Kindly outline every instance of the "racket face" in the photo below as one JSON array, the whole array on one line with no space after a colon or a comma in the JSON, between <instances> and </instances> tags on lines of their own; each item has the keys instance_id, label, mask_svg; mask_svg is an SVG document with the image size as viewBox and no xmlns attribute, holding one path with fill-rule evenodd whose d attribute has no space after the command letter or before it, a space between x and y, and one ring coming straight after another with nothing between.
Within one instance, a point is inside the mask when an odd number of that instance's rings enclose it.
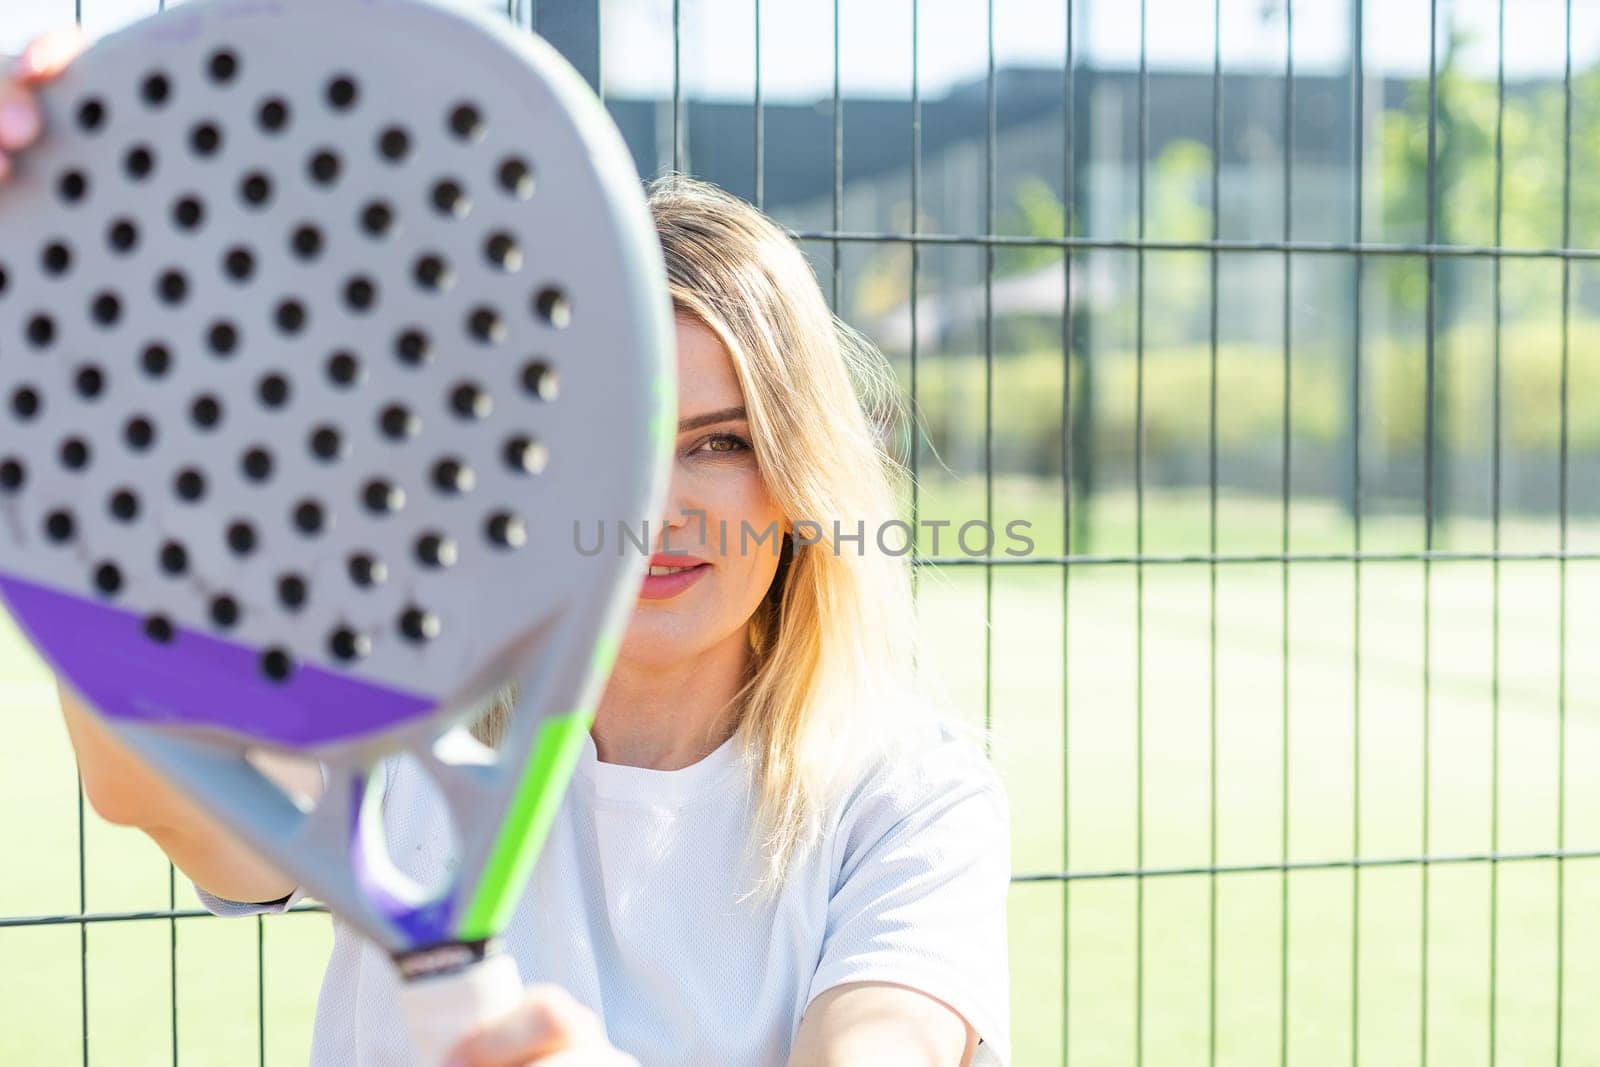
<instances>
[{"instance_id":1,"label":"racket face","mask_svg":"<svg viewBox=\"0 0 1600 1067\"><path fill-rule=\"evenodd\" d=\"M544 43L460 12L413 0L201 0L104 38L40 95L48 134L19 161L0 206L0 591L42 653L110 722L315 752L376 745L444 719L516 673L541 644L583 651L586 672L567 680L568 696L594 682L586 654L623 626L646 562L639 553L576 551L574 519L637 522L655 513L664 485L673 403L671 316L658 252L631 158L587 87Z\"/></svg>"}]
</instances>

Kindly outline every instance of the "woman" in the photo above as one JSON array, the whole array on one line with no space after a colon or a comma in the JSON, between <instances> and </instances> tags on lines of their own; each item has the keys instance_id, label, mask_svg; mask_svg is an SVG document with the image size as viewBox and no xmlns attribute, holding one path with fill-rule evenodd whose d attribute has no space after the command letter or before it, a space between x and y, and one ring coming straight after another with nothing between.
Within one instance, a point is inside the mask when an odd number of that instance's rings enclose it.
<instances>
[{"instance_id":1,"label":"woman","mask_svg":"<svg viewBox=\"0 0 1600 1067\"><path fill-rule=\"evenodd\" d=\"M649 190L676 311L681 419L670 491L652 562L577 771L505 942L531 986L518 1009L463 1039L453 1062L476 1065L757 1064L832 1065L1008 1063L1005 912L1009 861L1006 798L974 743L928 713L912 675L915 623L901 531L892 527L900 469L880 440L897 412L892 375L879 356L831 315L808 264L782 231L749 205L700 182L669 176ZM63 704L91 803L107 819L144 829L193 880L210 909L223 914L281 910L299 897L292 883L235 842L117 747L63 689ZM313 1064L383 1064L407 1061L392 965L338 921L313 1037ZM414 767L400 760L386 765L385 811L392 855L416 878L440 877L449 867L448 828ZM70 31L35 41L0 95L0 151L7 161L41 132L29 88L61 71L82 46ZM496 742L505 702L475 724L480 738ZM285 788L319 790L304 774Z\"/></svg>"}]
</instances>

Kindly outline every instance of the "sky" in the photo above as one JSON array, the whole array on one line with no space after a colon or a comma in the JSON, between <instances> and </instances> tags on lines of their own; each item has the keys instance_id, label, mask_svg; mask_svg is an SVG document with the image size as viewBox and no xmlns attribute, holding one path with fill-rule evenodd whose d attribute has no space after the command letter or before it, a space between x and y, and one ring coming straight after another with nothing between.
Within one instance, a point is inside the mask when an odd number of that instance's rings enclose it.
<instances>
[{"instance_id":1,"label":"sky","mask_svg":"<svg viewBox=\"0 0 1600 1067\"><path fill-rule=\"evenodd\" d=\"M693 98L750 100L755 90L755 0L681 0L683 91ZM832 97L835 29L831 0L762 0L762 95L769 100L805 100ZM839 79L844 95L909 99L913 70L912 0L839 0ZM603 0L605 89L609 96L663 96L671 93L673 0ZM917 79L924 98L938 97L955 84L984 76L988 59L988 0L914 0L918 15ZM1370 75L1425 75L1428 64L1429 0L1368 0L1365 6L1365 64ZM993 0L995 64L1060 68L1065 50L1066 0ZM1151 69L1212 69L1214 7L1208 0L1144 0L1145 46ZM34 32L72 20L80 3L85 29L96 36L155 12L158 0L0 0L0 53L16 52ZM1282 71L1285 60L1285 0L1219 0L1224 71ZM1506 61L1508 76L1559 76L1565 58L1564 0L1507 0ZM1140 41L1140 4L1135 0L1074 0L1075 51L1103 67L1137 67ZM1345 70L1349 63L1349 0L1297 0L1293 3L1295 68L1307 74ZM1441 27L1451 23L1471 41L1463 59L1468 68L1492 77L1496 58L1497 0L1437 0ZM1572 0L1574 66L1579 70L1600 58L1600 0ZM490 0L449 0L488 10Z\"/></svg>"}]
</instances>

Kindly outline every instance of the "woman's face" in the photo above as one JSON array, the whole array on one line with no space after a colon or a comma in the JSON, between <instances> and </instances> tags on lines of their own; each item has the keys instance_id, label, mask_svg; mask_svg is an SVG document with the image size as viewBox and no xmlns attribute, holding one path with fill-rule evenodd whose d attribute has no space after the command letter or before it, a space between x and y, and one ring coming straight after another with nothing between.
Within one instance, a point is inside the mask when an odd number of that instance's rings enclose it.
<instances>
[{"instance_id":1,"label":"woman's face","mask_svg":"<svg viewBox=\"0 0 1600 1067\"><path fill-rule=\"evenodd\" d=\"M677 317L679 431L665 513L651 522L652 574L644 582L619 656L638 663L663 664L683 662L725 641L746 641L746 624L770 587L778 564L777 544L785 526L780 512L769 496L756 460L742 394L730 353L713 332L694 319ZM660 564L690 569L660 576Z\"/></svg>"}]
</instances>

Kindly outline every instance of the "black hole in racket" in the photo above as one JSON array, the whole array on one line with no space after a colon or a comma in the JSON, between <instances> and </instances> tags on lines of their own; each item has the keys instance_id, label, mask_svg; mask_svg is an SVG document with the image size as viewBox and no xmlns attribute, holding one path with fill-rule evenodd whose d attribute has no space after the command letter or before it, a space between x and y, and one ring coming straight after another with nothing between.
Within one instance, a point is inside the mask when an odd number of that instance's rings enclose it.
<instances>
[{"instance_id":1,"label":"black hole in racket","mask_svg":"<svg viewBox=\"0 0 1600 1067\"><path fill-rule=\"evenodd\" d=\"M130 219L119 219L111 224L107 232L108 243L114 251L120 254L130 253L138 245L139 235L137 227Z\"/></svg>"},{"instance_id":2,"label":"black hole in racket","mask_svg":"<svg viewBox=\"0 0 1600 1067\"><path fill-rule=\"evenodd\" d=\"M169 350L163 345L158 343L146 346L141 353L140 358L141 367L147 376L156 379L164 377L170 370L172 363L172 358Z\"/></svg>"},{"instance_id":3,"label":"black hole in racket","mask_svg":"<svg viewBox=\"0 0 1600 1067\"><path fill-rule=\"evenodd\" d=\"M113 597L120 593L123 586L123 578L120 570L114 563L104 562L95 568L94 577L94 583L98 591L105 597Z\"/></svg>"},{"instance_id":4,"label":"black hole in racket","mask_svg":"<svg viewBox=\"0 0 1600 1067\"><path fill-rule=\"evenodd\" d=\"M442 624L438 616L422 608L413 606L406 609L399 618L399 629L403 636L410 641L418 643L434 640L438 637L442 629Z\"/></svg>"},{"instance_id":5,"label":"black hole in racket","mask_svg":"<svg viewBox=\"0 0 1600 1067\"><path fill-rule=\"evenodd\" d=\"M323 532L328 524L328 515L318 501L302 501L294 507L294 528L309 537L314 537Z\"/></svg>"},{"instance_id":6,"label":"black hole in racket","mask_svg":"<svg viewBox=\"0 0 1600 1067\"><path fill-rule=\"evenodd\" d=\"M458 561L458 550L453 540L441 533L431 531L423 534L417 539L415 549L418 562L426 567L440 569L452 566Z\"/></svg>"},{"instance_id":7,"label":"black hole in racket","mask_svg":"<svg viewBox=\"0 0 1600 1067\"><path fill-rule=\"evenodd\" d=\"M108 509L111 515L117 520L125 523L134 521L137 517L139 512L139 500L137 496L131 489L123 488L113 493L108 503Z\"/></svg>"},{"instance_id":8,"label":"black hole in racket","mask_svg":"<svg viewBox=\"0 0 1600 1067\"><path fill-rule=\"evenodd\" d=\"M522 548L527 542L526 526L521 518L509 512L502 511L490 515L485 526L485 534L490 543L496 547L504 549Z\"/></svg>"},{"instance_id":9,"label":"black hole in racket","mask_svg":"<svg viewBox=\"0 0 1600 1067\"><path fill-rule=\"evenodd\" d=\"M524 390L530 397L542 401L554 400L558 394L558 379L556 371L547 362L540 360L531 360L523 368L520 378Z\"/></svg>"},{"instance_id":10,"label":"black hole in racket","mask_svg":"<svg viewBox=\"0 0 1600 1067\"><path fill-rule=\"evenodd\" d=\"M196 398L191 404L190 415L196 427L202 430L211 430L220 424L223 416L223 407L219 398L211 394L205 394Z\"/></svg>"},{"instance_id":11,"label":"black hole in racket","mask_svg":"<svg viewBox=\"0 0 1600 1067\"><path fill-rule=\"evenodd\" d=\"M526 436L518 436L509 440L504 447L503 457L507 465L513 472L521 474L538 474L545 468L548 457L546 447Z\"/></svg>"},{"instance_id":12,"label":"black hole in racket","mask_svg":"<svg viewBox=\"0 0 1600 1067\"><path fill-rule=\"evenodd\" d=\"M12 393L11 406L14 413L20 420L27 421L37 416L42 407L42 399L40 395L34 388L27 386L21 386Z\"/></svg>"},{"instance_id":13,"label":"black hole in racket","mask_svg":"<svg viewBox=\"0 0 1600 1067\"><path fill-rule=\"evenodd\" d=\"M189 140L192 151L197 155L203 157L210 157L217 153L222 145L222 132L216 125L210 122L203 122L193 127L190 132Z\"/></svg>"},{"instance_id":14,"label":"black hole in racket","mask_svg":"<svg viewBox=\"0 0 1600 1067\"><path fill-rule=\"evenodd\" d=\"M566 328L571 322L571 311L570 302L563 291L555 287L546 287L535 295L533 305L535 313L545 324L558 329Z\"/></svg>"},{"instance_id":15,"label":"black hole in racket","mask_svg":"<svg viewBox=\"0 0 1600 1067\"><path fill-rule=\"evenodd\" d=\"M58 276L68 271L72 263L72 254L70 248L63 242L56 241L46 245L41 254L41 267L46 274L53 276Z\"/></svg>"},{"instance_id":16,"label":"black hole in racket","mask_svg":"<svg viewBox=\"0 0 1600 1067\"><path fill-rule=\"evenodd\" d=\"M203 224L205 216L205 210L203 202L193 195L180 198L174 205L172 213L173 221L178 228L191 232L200 228Z\"/></svg>"},{"instance_id":17,"label":"black hole in racket","mask_svg":"<svg viewBox=\"0 0 1600 1067\"><path fill-rule=\"evenodd\" d=\"M283 98L273 97L262 102L257 111L257 121L261 128L268 133L278 133L286 127L291 117L290 107Z\"/></svg>"},{"instance_id":18,"label":"black hole in racket","mask_svg":"<svg viewBox=\"0 0 1600 1067\"><path fill-rule=\"evenodd\" d=\"M228 547L236 556L247 556L254 552L258 543L257 535L254 529L249 523L242 521L237 521L229 525L225 535Z\"/></svg>"},{"instance_id":19,"label":"black hole in racket","mask_svg":"<svg viewBox=\"0 0 1600 1067\"><path fill-rule=\"evenodd\" d=\"M207 334L207 345L211 352L218 357L226 358L234 353L239 343L239 333L235 326L226 322L220 322L212 325Z\"/></svg>"},{"instance_id":20,"label":"black hole in racket","mask_svg":"<svg viewBox=\"0 0 1600 1067\"><path fill-rule=\"evenodd\" d=\"M323 149L315 152L308 164L308 172L312 180L317 184L326 186L332 184L339 178L342 167L339 156L330 149Z\"/></svg>"},{"instance_id":21,"label":"black hole in racket","mask_svg":"<svg viewBox=\"0 0 1600 1067\"><path fill-rule=\"evenodd\" d=\"M103 393L105 386L105 376L103 371L95 365L85 365L77 370L74 376L74 387L80 397L89 401L95 400Z\"/></svg>"},{"instance_id":22,"label":"black hole in racket","mask_svg":"<svg viewBox=\"0 0 1600 1067\"><path fill-rule=\"evenodd\" d=\"M136 451L146 451L153 445L156 437L156 428L154 424L149 418L142 416L136 416L126 423L124 429L124 438L129 447Z\"/></svg>"},{"instance_id":23,"label":"black hole in racket","mask_svg":"<svg viewBox=\"0 0 1600 1067\"><path fill-rule=\"evenodd\" d=\"M248 249L241 246L236 246L227 252L224 259L224 269L229 278L237 282L247 282L255 273L255 259L253 255Z\"/></svg>"},{"instance_id":24,"label":"black hole in racket","mask_svg":"<svg viewBox=\"0 0 1600 1067\"><path fill-rule=\"evenodd\" d=\"M291 247L297 257L304 260L314 259L321 254L324 243L322 233L315 225L307 223L296 228L291 237Z\"/></svg>"},{"instance_id":25,"label":"black hole in racket","mask_svg":"<svg viewBox=\"0 0 1600 1067\"><path fill-rule=\"evenodd\" d=\"M293 675L294 663L289 653L281 649L273 649L264 653L261 660L261 668L264 675L271 681L281 683L286 681Z\"/></svg>"},{"instance_id":26,"label":"black hole in racket","mask_svg":"<svg viewBox=\"0 0 1600 1067\"><path fill-rule=\"evenodd\" d=\"M449 495L462 495L472 490L475 485L475 475L471 468L458 458L446 457L435 464L432 474L433 483L440 492Z\"/></svg>"},{"instance_id":27,"label":"black hole in racket","mask_svg":"<svg viewBox=\"0 0 1600 1067\"><path fill-rule=\"evenodd\" d=\"M344 452L344 438L338 429L329 425L323 425L313 431L309 440L309 447L314 456L324 462L334 462L341 458Z\"/></svg>"},{"instance_id":28,"label":"black hole in racket","mask_svg":"<svg viewBox=\"0 0 1600 1067\"><path fill-rule=\"evenodd\" d=\"M367 483L362 492L362 501L367 510L376 515L388 515L396 513L403 508L405 500L404 491L384 479L375 479Z\"/></svg>"},{"instance_id":29,"label":"black hole in racket","mask_svg":"<svg viewBox=\"0 0 1600 1067\"><path fill-rule=\"evenodd\" d=\"M392 440L404 440L416 437L421 432L421 418L402 405L394 404L383 409L379 417L379 427L384 436Z\"/></svg>"},{"instance_id":30,"label":"black hole in racket","mask_svg":"<svg viewBox=\"0 0 1600 1067\"><path fill-rule=\"evenodd\" d=\"M77 437L72 437L63 442L58 452L60 464L68 470L76 472L87 468L91 460L91 449L87 441Z\"/></svg>"},{"instance_id":31,"label":"black hole in racket","mask_svg":"<svg viewBox=\"0 0 1600 1067\"><path fill-rule=\"evenodd\" d=\"M396 217L392 208L384 202L374 201L366 205L361 212L361 227L368 235L376 239L388 237L394 230L396 225Z\"/></svg>"},{"instance_id":32,"label":"black hole in racket","mask_svg":"<svg viewBox=\"0 0 1600 1067\"><path fill-rule=\"evenodd\" d=\"M172 622L163 616L153 615L146 619L144 625L144 632L151 641L160 644L169 644L175 639L175 632Z\"/></svg>"},{"instance_id":33,"label":"black hole in racket","mask_svg":"<svg viewBox=\"0 0 1600 1067\"><path fill-rule=\"evenodd\" d=\"M230 84L237 76L240 64L237 55L230 50L224 49L212 54L207 63L207 74L213 82L220 85Z\"/></svg>"},{"instance_id":34,"label":"black hole in racket","mask_svg":"<svg viewBox=\"0 0 1600 1067\"><path fill-rule=\"evenodd\" d=\"M427 254L418 259L413 270L413 275L420 288L434 292L445 292L454 286L455 274L443 258L434 254Z\"/></svg>"},{"instance_id":35,"label":"black hole in racket","mask_svg":"<svg viewBox=\"0 0 1600 1067\"><path fill-rule=\"evenodd\" d=\"M349 280L345 286L344 297L346 304L351 310L359 313L369 311L375 302L377 295L377 286L370 278L358 277Z\"/></svg>"},{"instance_id":36,"label":"black hole in racket","mask_svg":"<svg viewBox=\"0 0 1600 1067\"><path fill-rule=\"evenodd\" d=\"M358 553L351 556L348 562L348 570L352 583L361 588L373 588L383 583L387 578L387 569L381 561L366 553Z\"/></svg>"},{"instance_id":37,"label":"black hole in racket","mask_svg":"<svg viewBox=\"0 0 1600 1067\"><path fill-rule=\"evenodd\" d=\"M529 200L534 193L534 179L531 167L523 160L513 156L502 161L498 171L498 177L501 188L518 200Z\"/></svg>"},{"instance_id":38,"label":"black hole in racket","mask_svg":"<svg viewBox=\"0 0 1600 1067\"><path fill-rule=\"evenodd\" d=\"M97 132L103 125L107 114L107 109L103 101L95 96L83 101L79 106L77 113L77 122L80 128L87 133Z\"/></svg>"},{"instance_id":39,"label":"black hole in racket","mask_svg":"<svg viewBox=\"0 0 1600 1067\"><path fill-rule=\"evenodd\" d=\"M273 373L265 376L259 381L257 391L259 400L263 407L274 410L283 408L289 401L291 389L289 380L281 374Z\"/></svg>"},{"instance_id":40,"label":"black hole in racket","mask_svg":"<svg viewBox=\"0 0 1600 1067\"><path fill-rule=\"evenodd\" d=\"M364 658L371 653L371 641L367 636L348 628L340 628L331 635L329 641L330 652L338 659L348 661Z\"/></svg>"},{"instance_id":41,"label":"black hole in racket","mask_svg":"<svg viewBox=\"0 0 1600 1067\"><path fill-rule=\"evenodd\" d=\"M206 480L204 474L196 468L185 468L178 473L174 480L174 490L179 499L188 503L193 503L203 499L206 491Z\"/></svg>"},{"instance_id":42,"label":"black hole in racket","mask_svg":"<svg viewBox=\"0 0 1600 1067\"><path fill-rule=\"evenodd\" d=\"M98 326L105 327L113 326L121 319L122 309L121 301L114 293L103 292L96 295L91 304L91 315Z\"/></svg>"},{"instance_id":43,"label":"black hole in racket","mask_svg":"<svg viewBox=\"0 0 1600 1067\"><path fill-rule=\"evenodd\" d=\"M472 336L481 344L498 344L503 342L507 334L506 324L497 311L488 307L480 307L473 310L468 316L468 329Z\"/></svg>"},{"instance_id":44,"label":"black hole in racket","mask_svg":"<svg viewBox=\"0 0 1600 1067\"><path fill-rule=\"evenodd\" d=\"M326 372L331 383L340 388L351 388L358 384L363 378L363 368L360 360L352 353L340 351L333 354L327 359Z\"/></svg>"},{"instance_id":45,"label":"black hole in racket","mask_svg":"<svg viewBox=\"0 0 1600 1067\"><path fill-rule=\"evenodd\" d=\"M128 152L124 160L124 168L129 178L137 181L145 179L153 172L155 165L155 157L149 146L141 145L135 147Z\"/></svg>"},{"instance_id":46,"label":"black hole in racket","mask_svg":"<svg viewBox=\"0 0 1600 1067\"><path fill-rule=\"evenodd\" d=\"M241 459L241 470L245 478L258 484L267 481L272 475L274 463L270 451L263 447L257 446L246 451Z\"/></svg>"},{"instance_id":47,"label":"black hole in racket","mask_svg":"<svg viewBox=\"0 0 1600 1067\"><path fill-rule=\"evenodd\" d=\"M460 104L451 111L448 119L451 132L459 139L470 142L481 140L485 132L485 123L479 111L472 104Z\"/></svg>"},{"instance_id":48,"label":"black hole in racket","mask_svg":"<svg viewBox=\"0 0 1600 1067\"><path fill-rule=\"evenodd\" d=\"M286 334L293 335L300 333L304 329L307 318L307 313L304 305L293 299L281 302L277 307L274 314L275 323L280 330Z\"/></svg>"},{"instance_id":49,"label":"black hole in racket","mask_svg":"<svg viewBox=\"0 0 1600 1067\"><path fill-rule=\"evenodd\" d=\"M175 541L168 541L161 547L158 558L161 569L170 576L177 577L187 573L189 564L188 553L184 545Z\"/></svg>"},{"instance_id":50,"label":"black hole in racket","mask_svg":"<svg viewBox=\"0 0 1600 1067\"><path fill-rule=\"evenodd\" d=\"M240 194L247 206L254 208L262 207L270 201L272 194L272 181L265 173L257 171L246 175L240 183Z\"/></svg>"},{"instance_id":51,"label":"black hole in racket","mask_svg":"<svg viewBox=\"0 0 1600 1067\"><path fill-rule=\"evenodd\" d=\"M157 72L147 75L142 82L140 91L141 97L146 104L152 107L160 107L167 102L171 94L171 82L165 74Z\"/></svg>"},{"instance_id":52,"label":"black hole in racket","mask_svg":"<svg viewBox=\"0 0 1600 1067\"><path fill-rule=\"evenodd\" d=\"M280 603L289 610L296 611L304 607L309 595L309 587L307 582L301 575L290 573L280 577L277 582L277 593Z\"/></svg>"},{"instance_id":53,"label":"black hole in racket","mask_svg":"<svg viewBox=\"0 0 1600 1067\"><path fill-rule=\"evenodd\" d=\"M71 511L57 510L48 514L44 523L46 537L55 544L62 544L70 541L75 537L76 523Z\"/></svg>"},{"instance_id":54,"label":"black hole in racket","mask_svg":"<svg viewBox=\"0 0 1600 1067\"><path fill-rule=\"evenodd\" d=\"M89 188L88 178L83 172L76 170L71 170L62 175L58 182L57 188L58 194L63 201L69 204L75 204L80 202L87 196Z\"/></svg>"},{"instance_id":55,"label":"black hole in racket","mask_svg":"<svg viewBox=\"0 0 1600 1067\"><path fill-rule=\"evenodd\" d=\"M45 534L53 542L59 544L66 543L74 538L76 530L76 522L71 512L64 510L58 510L50 513L47 517L45 523Z\"/></svg>"},{"instance_id":56,"label":"black hole in racket","mask_svg":"<svg viewBox=\"0 0 1600 1067\"><path fill-rule=\"evenodd\" d=\"M431 342L427 335L420 330L412 329L404 332L397 338L396 353L401 362L414 367L421 366L431 361L433 352Z\"/></svg>"},{"instance_id":57,"label":"black hole in racket","mask_svg":"<svg viewBox=\"0 0 1600 1067\"><path fill-rule=\"evenodd\" d=\"M390 126L381 133L378 143L379 151L383 158L392 163L401 162L410 154L411 140L407 132L400 127Z\"/></svg>"},{"instance_id":58,"label":"black hole in racket","mask_svg":"<svg viewBox=\"0 0 1600 1067\"><path fill-rule=\"evenodd\" d=\"M487 418L492 412L492 400L488 393L474 383L464 382L454 386L450 395L450 407L458 417L470 420L481 420Z\"/></svg>"},{"instance_id":59,"label":"black hole in racket","mask_svg":"<svg viewBox=\"0 0 1600 1067\"><path fill-rule=\"evenodd\" d=\"M157 289L160 300L167 305L179 305L188 297L188 282L186 277L181 271L173 269L165 272L159 277Z\"/></svg>"},{"instance_id":60,"label":"black hole in racket","mask_svg":"<svg viewBox=\"0 0 1600 1067\"><path fill-rule=\"evenodd\" d=\"M514 272L520 269L523 259L521 250L513 236L505 232L497 232L489 237L485 245L485 254L490 263L506 272Z\"/></svg>"},{"instance_id":61,"label":"black hole in racket","mask_svg":"<svg viewBox=\"0 0 1600 1067\"><path fill-rule=\"evenodd\" d=\"M345 111L351 109L357 103L359 92L357 85L349 76L341 75L330 81L327 87L326 96L329 106L338 111Z\"/></svg>"},{"instance_id":62,"label":"black hole in racket","mask_svg":"<svg viewBox=\"0 0 1600 1067\"><path fill-rule=\"evenodd\" d=\"M0 461L0 490L11 493L17 492L24 488L27 478L26 469L22 462L15 458L8 457L5 461Z\"/></svg>"},{"instance_id":63,"label":"black hole in racket","mask_svg":"<svg viewBox=\"0 0 1600 1067\"><path fill-rule=\"evenodd\" d=\"M471 203L464 188L456 181L449 179L438 181L433 187L430 196L431 203L439 213L458 219L466 217L470 211Z\"/></svg>"},{"instance_id":64,"label":"black hole in racket","mask_svg":"<svg viewBox=\"0 0 1600 1067\"><path fill-rule=\"evenodd\" d=\"M241 614L239 604L232 596L221 595L214 598L210 604L209 613L213 623L218 627L224 629L230 629L238 623Z\"/></svg>"},{"instance_id":65,"label":"black hole in racket","mask_svg":"<svg viewBox=\"0 0 1600 1067\"><path fill-rule=\"evenodd\" d=\"M9 280L9 276L3 265L0 265L0 295L4 294L8 286Z\"/></svg>"}]
</instances>

